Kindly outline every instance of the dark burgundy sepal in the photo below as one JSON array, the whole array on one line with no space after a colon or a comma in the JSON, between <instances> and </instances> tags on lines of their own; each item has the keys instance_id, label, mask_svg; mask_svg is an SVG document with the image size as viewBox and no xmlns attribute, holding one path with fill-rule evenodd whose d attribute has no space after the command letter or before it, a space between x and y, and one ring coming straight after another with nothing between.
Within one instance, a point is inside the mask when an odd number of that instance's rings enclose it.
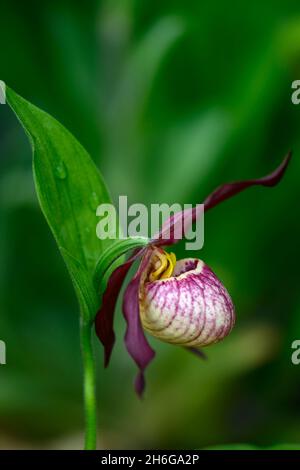
<instances>
[{"instance_id":1,"label":"dark burgundy sepal","mask_svg":"<svg viewBox=\"0 0 300 470\"><path fill-rule=\"evenodd\" d=\"M114 314L115 308L119 293L121 289L126 276L133 263L144 252L144 248L136 251L132 257L114 270L109 279L104 293L102 299L102 304L95 318L95 330L98 337L104 347L104 367L108 366L115 340L115 336L113 328Z\"/></svg>"}]
</instances>

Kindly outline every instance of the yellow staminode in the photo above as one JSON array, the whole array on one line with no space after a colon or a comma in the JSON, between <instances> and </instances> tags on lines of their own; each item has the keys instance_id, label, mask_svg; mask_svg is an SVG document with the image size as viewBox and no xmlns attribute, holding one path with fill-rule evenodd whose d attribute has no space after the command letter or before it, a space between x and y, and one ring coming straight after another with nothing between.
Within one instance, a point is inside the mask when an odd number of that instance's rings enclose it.
<instances>
[{"instance_id":1,"label":"yellow staminode","mask_svg":"<svg viewBox=\"0 0 300 470\"><path fill-rule=\"evenodd\" d=\"M156 253L159 259L156 263L160 263L158 267L155 271L150 274L149 279L152 282L161 279L166 279L172 276L175 267L176 261L176 257L174 253L168 253L162 250Z\"/></svg>"}]
</instances>

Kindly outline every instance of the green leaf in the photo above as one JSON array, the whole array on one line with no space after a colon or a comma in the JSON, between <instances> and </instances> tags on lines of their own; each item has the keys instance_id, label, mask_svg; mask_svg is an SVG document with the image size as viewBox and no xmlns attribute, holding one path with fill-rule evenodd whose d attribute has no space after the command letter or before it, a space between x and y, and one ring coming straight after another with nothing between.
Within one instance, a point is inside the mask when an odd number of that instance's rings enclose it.
<instances>
[{"instance_id":1,"label":"green leaf","mask_svg":"<svg viewBox=\"0 0 300 470\"><path fill-rule=\"evenodd\" d=\"M124 255L129 251L144 247L149 243L149 239L140 237L134 238L129 238L118 240L114 245L107 248L103 253L97 263L94 275L94 284L97 291L103 293L110 275L124 260Z\"/></svg>"},{"instance_id":2,"label":"green leaf","mask_svg":"<svg viewBox=\"0 0 300 470\"><path fill-rule=\"evenodd\" d=\"M97 238L96 231L96 207L102 203L110 203L110 198L100 173L89 155L77 140L55 119L18 95L6 86L6 97L8 103L17 116L25 130L31 142L33 153L33 167L34 177L37 194L41 208L55 238L61 253L67 265L82 310L86 320L93 319L100 300L93 283L93 275L96 264L103 250L115 242L109 239L102 241Z\"/></svg>"}]
</instances>

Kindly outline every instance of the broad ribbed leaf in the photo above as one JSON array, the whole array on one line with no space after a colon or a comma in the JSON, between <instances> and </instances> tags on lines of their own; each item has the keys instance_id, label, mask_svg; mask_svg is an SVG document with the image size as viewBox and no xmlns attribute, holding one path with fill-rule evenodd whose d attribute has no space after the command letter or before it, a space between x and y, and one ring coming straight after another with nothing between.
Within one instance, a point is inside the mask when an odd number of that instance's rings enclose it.
<instances>
[{"instance_id":1,"label":"broad ribbed leaf","mask_svg":"<svg viewBox=\"0 0 300 470\"><path fill-rule=\"evenodd\" d=\"M100 241L96 235L96 226L97 222L96 209L99 204L111 202L108 193L100 173L89 155L81 145L57 120L24 99L7 87L6 92L7 101L17 116L29 137L33 151L33 167L36 190L41 208L55 238L62 255L66 263L76 291L80 305L86 319L92 319L100 302L93 281L93 275L96 264L104 249L114 242L110 240Z\"/></svg>"}]
</instances>

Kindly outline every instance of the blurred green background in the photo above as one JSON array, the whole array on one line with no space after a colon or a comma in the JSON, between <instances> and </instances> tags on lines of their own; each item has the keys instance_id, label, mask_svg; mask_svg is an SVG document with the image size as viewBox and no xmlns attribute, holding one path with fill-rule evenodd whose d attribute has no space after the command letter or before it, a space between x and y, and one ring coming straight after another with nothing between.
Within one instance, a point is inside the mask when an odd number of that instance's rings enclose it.
<instances>
[{"instance_id":1,"label":"blurred green background","mask_svg":"<svg viewBox=\"0 0 300 470\"><path fill-rule=\"evenodd\" d=\"M132 385L135 369L123 346L124 323L119 313L117 324L117 344L109 370L102 370L102 349L95 343L98 360L99 448L195 448L245 442L261 446L285 442L300 442L300 368L291 364L291 342L300 338L299 237L300 108L291 103L291 81L300 78L300 20L299 1L266 0L205 2L116 0L104 1L1 1L0 32L0 78L26 98L54 116L73 132L91 154L103 174L115 202L119 195L127 194L130 202L197 203L221 182L264 175L275 167L291 147L294 151L294 159L282 183L274 189L253 188L208 213L205 220L205 247L198 255L219 275L233 297L237 312L237 323L232 335L222 343L207 349L208 359L205 363L179 348L150 340L158 354L147 374L146 397L141 403L133 393ZM7 365L0 367L0 448L80 448L82 444L83 420L78 319L78 309L67 272L38 206L32 180L30 147L21 127L7 106L0 106L0 338L7 343ZM178 256L184 256L183 245L175 249Z\"/></svg>"}]
</instances>

